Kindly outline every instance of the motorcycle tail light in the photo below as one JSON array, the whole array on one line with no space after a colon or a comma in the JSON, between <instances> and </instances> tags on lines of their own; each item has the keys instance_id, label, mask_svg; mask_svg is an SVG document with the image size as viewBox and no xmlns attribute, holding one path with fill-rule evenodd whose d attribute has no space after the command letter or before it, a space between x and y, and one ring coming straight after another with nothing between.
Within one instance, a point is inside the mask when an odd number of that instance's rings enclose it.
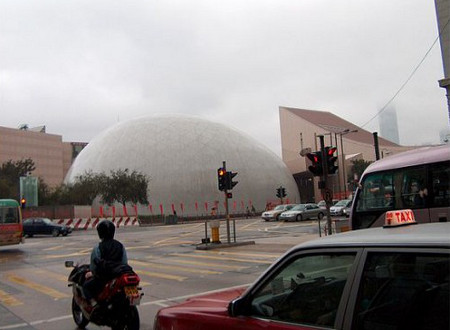
<instances>
[{"instance_id":1,"label":"motorcycle tail light","mask_svg":"<svg viewBox=\"0 0 450 330\"><path fill-rule=\"evenodd\" d=\"M138 275L136 274L127 274L122 277L122 281L124 285L138 285L140 281L140 279Z\"/></svg>"}]
</instances>

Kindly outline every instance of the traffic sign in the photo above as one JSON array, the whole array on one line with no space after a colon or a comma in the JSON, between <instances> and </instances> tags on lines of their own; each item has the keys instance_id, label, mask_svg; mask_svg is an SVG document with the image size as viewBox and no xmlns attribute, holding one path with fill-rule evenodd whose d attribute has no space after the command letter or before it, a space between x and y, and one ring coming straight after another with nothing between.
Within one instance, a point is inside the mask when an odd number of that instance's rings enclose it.
<instances>
[{"instance_id":1,"label":"traffic sign","mask_svg":"<svg viewBox=\"0 0 450 330\"><path fill-rule=\"evenodd\" d=\"M324 197L325 202L328 203L332 203L333 198L332 191L329 189L325 189L323 199Z\"/></svg>"}]
</instances>

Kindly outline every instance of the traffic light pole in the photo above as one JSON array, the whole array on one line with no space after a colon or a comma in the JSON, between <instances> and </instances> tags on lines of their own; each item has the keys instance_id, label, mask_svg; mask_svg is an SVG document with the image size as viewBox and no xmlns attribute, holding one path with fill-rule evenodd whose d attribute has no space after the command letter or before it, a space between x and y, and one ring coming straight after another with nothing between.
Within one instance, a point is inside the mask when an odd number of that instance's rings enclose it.
<instances>
[{"instance_id":1,"label":"traffic light pole","mask_svg":"<svg viewBox=\"0 0 450 330\"><path fill-rule=\"evenodd\" d=\"M225 207L226 222L227 234L227 242L229 245L231 241L230 232L230 220L229 213L228 196L228 192L226 188L224 189ZM225 171L226 174L226 163L227 162L223 161L223 168Z\"/></svg>"},{"instance_id":2,"label":"traffic light pole","mask_svg":"<svg viewBox=\"0 0 450 330\"><path fill-rule=\"evenodd\" d=\"M321 152L322 156L322 166L323 170L322 181L324 182L321 187L321 192L324 199L326 203L327 227L327 231L328 235L332 235L330 208L332 201L332 197L330 193L328 175L328 169L327 158L324 141L324 136L319 134Z\"/></svg>"}]
</instances>

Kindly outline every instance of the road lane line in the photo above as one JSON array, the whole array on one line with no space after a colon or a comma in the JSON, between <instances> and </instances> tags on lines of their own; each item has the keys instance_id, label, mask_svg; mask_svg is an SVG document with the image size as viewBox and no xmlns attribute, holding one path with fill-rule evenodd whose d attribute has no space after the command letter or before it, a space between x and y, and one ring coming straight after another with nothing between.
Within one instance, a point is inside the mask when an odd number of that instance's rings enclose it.
<instances>
[{"instance_id":1,"label":"road lane line","mask_svg":"<svg viewBox=\"0 0 450 330\"><path fill-rule=\"evenodd\" d=\"M11 275L7 275L7 279L12 282L32 289L36 291L40 292L53 298L58 299L70 297L69 295L63 293L46 286L33 282L21 277L14 275L9 274Z\"/></svg>"},{"instance_id":2,"label":"road lane line","mask_svg":"<svg viewBox=\"0 0 450 330\"><path fill-rule=\"evenodd\" d=\"M192 269L184 267L168 265L164 264L152 263L144 262L136 260L129 260L129 263L132 265L146 266L149 267L162 269L166 269L185 272L202 274L206 274L215 275L222 274L222 272L208 270L196 269Z\"/></svg>"},{"instance_id":3,"label":"road lane line","mask_svg":"<svg viewBox=\"0 0 450 330\"><path fill-rule=\"evenodd\" d=\"M187 277L184 277L175 275L160 273L153 272L141 270L135 270L136 273L145 275L151 277L155 277L170 280L175 280L181 282L187 279Z\"/></svg>"},{"instance_id":4,"label":"road lane line","mask_svg":"<svg viewBox=\"0 0 450 330\"><path fill-rule=\"evenodd\" d=\"M208 263L190 260L171 259L169 260L164 260L173 263L186 264L211 268L218 269L243 270L242 269L248 268L244 266L235 266L222 264L212 263Z\"/></svg>"},{"instance_id":5,"label":"road lane line","mask_svg":"<svg viewBox=\"0 0 450 330\"><path fill-rule=\"evenodd\" d=\"M45 274L46 277L53 278L63 282L68 282L68 276L62 275L58 273L41 269L33 271L38 274Z\"/></svg>"},{"instance_id":6,"label":"road lane line","mask_svg":"<svg viewBox=\"0 0 450 330\"><path fill-rule=\"evenodd\" d=\"M239 230L244 230L251 226L255 225L256 224L260 224L261 222L261 220L260 220L253 222L244 226L240 227Z\"/></svg>"},{"instance_id":7,"label":"road lane line","mask_svg":"<svg viewBox=\"0 0 450 330\"><path fill-rule=\"evenodd\" d=\"M86 256L90 254L91 252L91 250L90 250L87 252L82 251L69 254L55 255L51 255L42 257L41 259L51 259L64 258L73 257Z\"/></svg>"},{"instance_id":8,"label":"road lane line","mask_svg":"<svg viewBox=\"0 0 450 330\"><path fill-rule=\"evenodd\" d=\"M14 296L2 290L0 290L0 302L1 302L6 305L11 306L16 306L23 305L23 302L22 302L14 297Z\"/></svg>"},{"instance_id":9,"label":"road lane line","mask_svg":"<svg viewBox=\"0 0 450 330\"><path fill-rule=\"evenodd\" d=\"M211 256L205 255L192 255L186 254L174 253L169 255L173 256L191 258L210 259L217 260L230 261L239 262L250 263L267 264L271 264L274 262L272 261L261 260L247 259L232 258L226 257Z\"/></svg>"},{"instance_id":10,"label":"road lane line","mask_svg":"<svg viewBox=\"0 0 450 330\"><path fill-rule=\"evenodd\" d=\"M279 257L283 254L264 254L256 253L234 252L214 251L202 251L196 250L193 252L201 254L210 254L227 255L231 255L244 256L253 257L270 258L274 259Z\"/></svg>"}]
</instances>

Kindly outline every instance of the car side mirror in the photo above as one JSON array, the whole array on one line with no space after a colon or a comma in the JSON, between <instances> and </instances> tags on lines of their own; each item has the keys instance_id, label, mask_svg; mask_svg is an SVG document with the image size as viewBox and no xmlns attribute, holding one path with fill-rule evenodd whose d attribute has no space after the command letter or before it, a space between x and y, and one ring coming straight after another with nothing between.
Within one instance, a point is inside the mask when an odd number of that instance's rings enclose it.
<instances>
[{"instance_id":1,"label":"car side mirror","mask_svg":"<svg viewBox=\"0 0 450 330\"><path fill-rule=\"evenodd\" d=\"M229 316L234 317L242 315L246 314L245 313L245 301L244 299L240 297L230 302L228 306L228 312Z\"/></svg>"},{"instance_id":2,"label":"car side mirror","mask_svg":"<svg viewBox=\"0 0 450 330\"><path fill-rule=\"evenodd\" d=\"M72 261L65 261L65 267L68 268L73 268L74 266L74 262Z\"/></svg>"}]
</instances>

